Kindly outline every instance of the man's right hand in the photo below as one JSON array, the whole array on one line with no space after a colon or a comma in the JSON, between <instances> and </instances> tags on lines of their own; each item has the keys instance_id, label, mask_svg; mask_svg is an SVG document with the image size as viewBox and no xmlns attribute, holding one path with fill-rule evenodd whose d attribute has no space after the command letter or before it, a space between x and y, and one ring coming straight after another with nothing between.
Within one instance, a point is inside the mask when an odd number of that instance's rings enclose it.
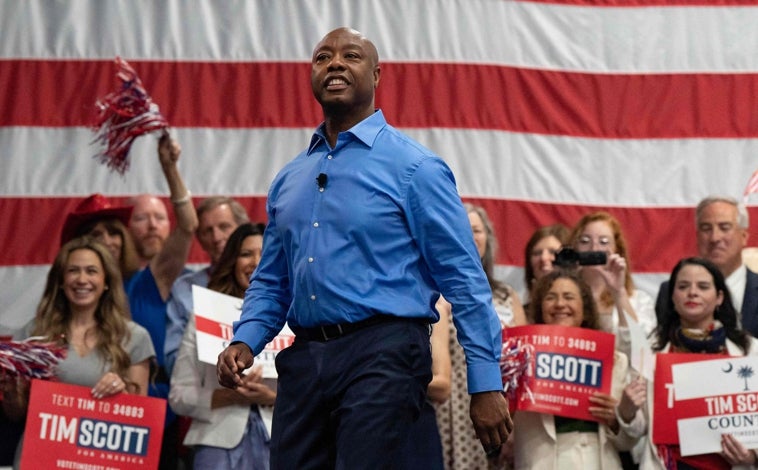
<instances>
[{"instance_id":1,"label":"man's right hand","mask_svg":"<svg viewBox=\"0 0 758 470\"><path fill-rule=\"evenodd\" d=\"M245 343L238 342L230 345L219 354L217 365L217 376L220 385L229 388L234 389L243 384L242 377L243 371L253 365L254 357L251 350Z\"/></svg>"},{"instance_id":2,"label":"man's right hand","mask_svg":"<svg viewBox=\"0 0 758 470\"><path fill-rule=\"evenodd\" d=\"M470 415L477 435L487 455L498 456L502 445L506 444L509 435L513 429L513 423L509 413L508 404L502 392L498 391L489 391L471 394L470 409Z\"/></svg>"}]
</instances>

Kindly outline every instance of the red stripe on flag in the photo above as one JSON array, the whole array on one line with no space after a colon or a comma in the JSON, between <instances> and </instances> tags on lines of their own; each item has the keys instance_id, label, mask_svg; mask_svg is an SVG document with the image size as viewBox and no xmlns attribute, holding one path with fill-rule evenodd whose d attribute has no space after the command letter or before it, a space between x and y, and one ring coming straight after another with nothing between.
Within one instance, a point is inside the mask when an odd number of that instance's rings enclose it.
<instances>
[{"instance_id":1,"label":"red stripe on flag","mask_svg":"<svg viewBox=\"0 0 758 470\"><path fill-rule=\"evenodd\" d=\"M558 204L512 200L468 198L464 200L484 206L491 217L500 243L499 264L523 266L525 245L533 230L540 226L559 222L571 226L585 213L596 210L607 210L618 218L624 230L631 255L633 272L668 272L680 258L696 254L694 215L694 208L669 208L611 207ZM0 198L0 213L11 214L16 223L0 224L0 239L4 240L3 249L0 253L0 266L46 264L52 261L58 249L59 232L66 214L74 208L81 198ZM266 221L264 196L247 197L235 197L247 210L252 221ZM206 263L207 258L196 242L188 259L190 263ZM46 221L46 230L40 232L35 225L27 221ZM751 218L758 221L758 207L753 207L749 209ZM113 198L115 204L125 202L123 198ZM195 203L199 201L202 197L195 197Z\"/></svg>"},{"instance_id":2,"label":"red stripe on flag","mask_svg":"<svg viewBox=\"0 0 758 470\"><path fill-rule=\"evenodd\" d=\"M216 321L199 315L195 315L196 327L197 331L200 332L206 333L213 336L220 337L226 340L232 340L232 325L223 324Z\"/></svg>"},{"instance_id":3,"label":"red stripe on flag","mask_svg":"<svg viewBox=\"0 0 758 470\"><path fill-rule=\"evenodd\" d=\"M585 214L599 210L606 210L619 220L625 235L631 260L631 271L639 273L669 272L682 257L695 255L697 253L695 235L694 208L680 208L662 207L652 208L630 207L611 207L544 203L538 202L465 198L468 201L483 206L491 217L500 245L499 264L523 266L525 257L525 246L533 231L540 226L556 223L563 223L570 228ZM758 207L749 211L758 214Z\"/></svg>"},{"instance_id":4,"label":"red stripe on flag","mask_svg":"<svg viewBox=\"0 0 758 470\"><path fill-rule=\"evenodd\" d=\"M383 63L383 75L397 78L383 81L376 101L395 126L405 128L437 127L503 130L517 132L609 138L710 138L758 137L758 116L752 106L758 91L758 73L732 74L589 74L485 65L440 63ZM250 63L150 62L130 61L167 120L175 127L242 128L264 127L311 128L321 121L321 113L310 92L308 63ZM111 61L58 61L0 60L0 88L8 90L0 107L0 126L90 126L94 121L94 102L116 88L115 67Z\"/></svg>"},{"instance_id":5,"label":"red stripe on flag","mask_svg":"<svg viewBox=\"0 0 758 470\"><path fill-rule=\"evenodd\" d=\"M0 214L6 214L6 223L0 225L0 240L3 240L3 248L0 252L0 266L48 264L52 262L59 248L61 230L67 214L71 212L83 198L79 197L65 198L66 197L12 198L0 198ZM251 221L266 221L265 196L236 198L246 209ZM188 263L208 263L208 257L202 250L199 243L194 241ZM127 203L127 197L107 196L114 205L122 205ZM203 197L194 197L196 205ZM169 207L168 198L163 198Z\"/></svg>"}]
</instances>

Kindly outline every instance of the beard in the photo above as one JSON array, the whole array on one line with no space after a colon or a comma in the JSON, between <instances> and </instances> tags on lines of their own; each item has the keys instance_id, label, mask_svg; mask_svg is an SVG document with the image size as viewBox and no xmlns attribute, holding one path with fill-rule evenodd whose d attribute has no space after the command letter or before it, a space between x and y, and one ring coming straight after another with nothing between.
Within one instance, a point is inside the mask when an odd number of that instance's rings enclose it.
<instances>
[{"instance_id":1,"label":"beard","mask_svg":"<svg viewBox=\"0 0 758 470\"><path fill-rule=\"evenodd\" d=\"M150 239L137 245L137 250L140 257L144 259L149 260L159 253L163 246L164 240L159 240L155 238Z\"/></svg>"}]
</instances>

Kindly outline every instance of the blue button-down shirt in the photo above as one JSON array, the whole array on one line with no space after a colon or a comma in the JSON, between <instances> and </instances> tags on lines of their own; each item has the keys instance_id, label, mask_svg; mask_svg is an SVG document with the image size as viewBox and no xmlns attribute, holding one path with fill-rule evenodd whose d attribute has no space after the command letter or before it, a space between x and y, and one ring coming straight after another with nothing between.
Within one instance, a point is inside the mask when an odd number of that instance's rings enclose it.
<instances>
[{"instance_id":1,"label":"blue button-down shirt","mask_svg":"<svg viewBox=\"0 0 758 470\"><path fill-rule=\"evenodd\" d=\"M164 350L165 358L165 369L170 378L181 344L183 335L187 324L194 311L192 292L192 285L205 287L209 284L210 268L205 268L195 272L189 271L177 278L172 287L170 296L167 302L166 315L167 320Z\"/></svg>"},{"instance_id":2,"label":"blue button-down shirt","mask_svg":"<svg viewBox=\"0 0 758 470\"><path fill-rule=\"evenodd\" d=\"M267 201L268 225L265 232L262 259L247 290L240 321L234 324L234 341L246 342L257 355L287 321L292 326L308 327L358 321L379 313L438 321L439 315L433 307L441 292L452 305L460 343L467 354L469 393L503 388L498 363L501 346L500 324L492 305L491 292L475 246L468 218L456 189L453 174L441 158L386 123L380 110L347 131L340 133L334 149L329 146L322 126L317 129L308 148L283 168L271 184Z\"/></svg>"}]
</instances>

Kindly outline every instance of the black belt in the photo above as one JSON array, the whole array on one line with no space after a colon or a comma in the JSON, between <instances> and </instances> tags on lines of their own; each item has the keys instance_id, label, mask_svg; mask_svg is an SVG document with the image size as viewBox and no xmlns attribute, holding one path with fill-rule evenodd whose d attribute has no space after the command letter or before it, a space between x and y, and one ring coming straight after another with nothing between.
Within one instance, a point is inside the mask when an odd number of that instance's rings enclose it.
<instances>
[{"instance_id":1,"label":"black belt","mask_svg":"<svg viewBox=\"0 0 758 470\"><path fill-rule=\"evenodd\" d=\"M411 321L426 324L430 323L427 320L418 318L406 318L382 314L378 314L356 322L318 326L310 328L292 327L292 331L294 332L297 339L324 342L336 339L342 337L355 331L379 324L396 321Z\"/></svg>"}]
</instances>

